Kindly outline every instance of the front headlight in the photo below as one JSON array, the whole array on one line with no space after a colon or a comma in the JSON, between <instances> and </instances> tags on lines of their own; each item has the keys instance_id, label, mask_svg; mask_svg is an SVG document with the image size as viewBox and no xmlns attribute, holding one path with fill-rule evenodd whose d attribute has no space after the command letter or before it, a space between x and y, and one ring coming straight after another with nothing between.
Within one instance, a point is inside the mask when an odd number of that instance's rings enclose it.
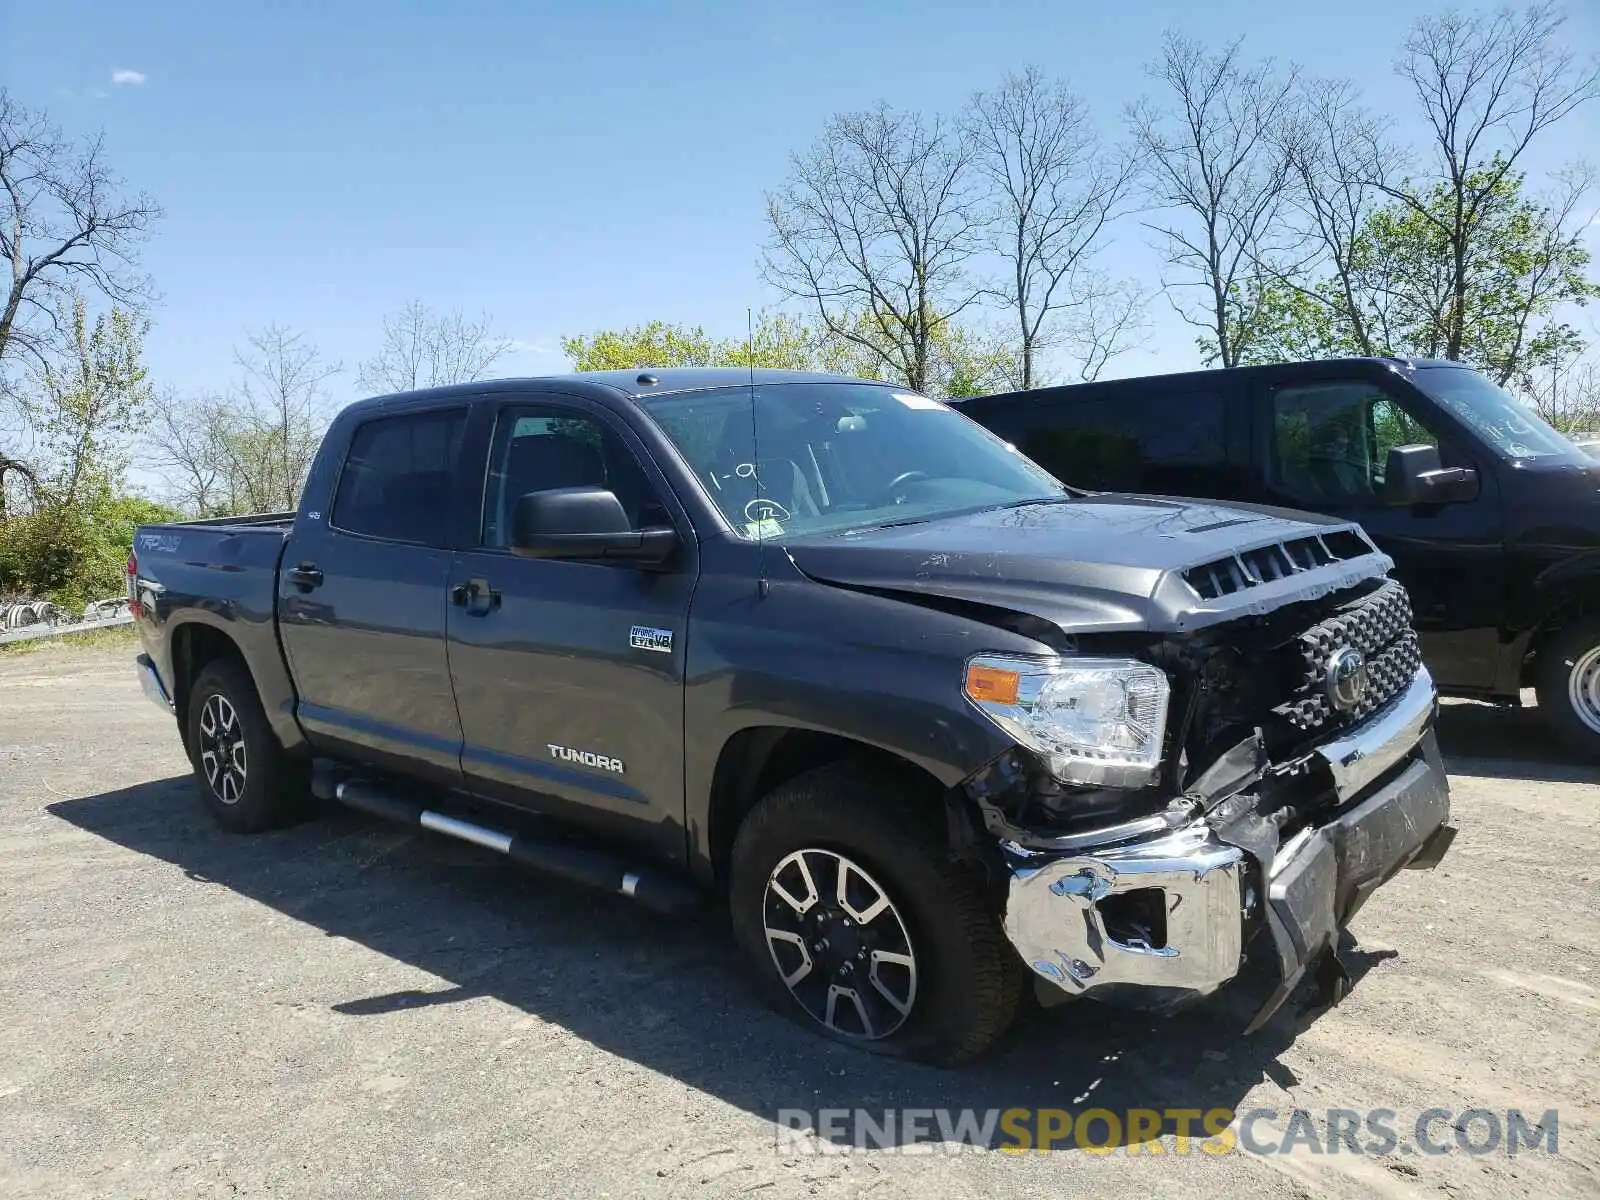
<instances>
[{"instance_id":1,"label":"front headlight","mask_svg":"<svg viewBox=\"0 0 1600 1200\"><path fill-rule=\"evenodd\" d=\"M1044 756L1051 774L1063 782L1119 787L1141 787L1153 782L1159 775L1170 688L1166 674L1151 665L1131 659L1077 658L1030 659L981 654L968 662L964 688L967 698L1020 744Z\"/></svg>"}]
</instances>

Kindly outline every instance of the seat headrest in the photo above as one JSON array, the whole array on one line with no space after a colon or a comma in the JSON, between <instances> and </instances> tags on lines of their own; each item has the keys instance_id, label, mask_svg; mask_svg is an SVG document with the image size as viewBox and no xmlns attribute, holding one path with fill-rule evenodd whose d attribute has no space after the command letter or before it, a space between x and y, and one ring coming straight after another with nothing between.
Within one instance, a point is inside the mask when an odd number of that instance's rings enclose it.
<instances>
[{"instance_id":1,"label":"seat headrest","mask_svg":"<svg viewBox=\"0 0 1600 1200\"><path fill-rule=\"evenodd\" d=\"M562 433L544 433L514 438L509 444L505 465L506 494L511 501L529 491L581 486L605 486L606 478L603 462L597 448L587 441Z\"/></svg>"}]
</instances>

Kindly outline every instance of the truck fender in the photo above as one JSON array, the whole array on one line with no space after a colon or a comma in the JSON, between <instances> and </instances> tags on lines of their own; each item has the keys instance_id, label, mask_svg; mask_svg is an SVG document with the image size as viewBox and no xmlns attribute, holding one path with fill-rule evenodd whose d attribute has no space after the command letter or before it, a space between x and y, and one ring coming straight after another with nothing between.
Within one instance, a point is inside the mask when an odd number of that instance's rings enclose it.
<instances>
[{"instance_id":1,"label":"truck fender","mask_svg":"<svg viewBox=\"0 0 1600 1200\"><path fill-rule=\"evenodd\" d=\"M188 691L199 671L191 659L197 638L204 649L199 662L204 663L223 655L236 659L244 668L256 689L269 723L287 753L296 755L308 752L309 746L295 716L295 693L275 635L268 644L279 670L275 673L262 671L256 660L259 656L247 653L238 636L238 624L203 610L191 610L173 622L168 632L169 661L173 697L182 731Z\"/></svg>"}]
</instances>

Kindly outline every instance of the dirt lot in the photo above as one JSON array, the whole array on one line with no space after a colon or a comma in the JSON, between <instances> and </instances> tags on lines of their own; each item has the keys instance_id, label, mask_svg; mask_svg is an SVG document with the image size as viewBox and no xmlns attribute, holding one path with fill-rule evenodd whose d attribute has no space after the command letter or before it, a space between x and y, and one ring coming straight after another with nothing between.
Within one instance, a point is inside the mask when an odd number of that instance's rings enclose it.
<instances>
[{"instance_id":1,"label":"dirt lot","mask_svg":"<svg viewBox=\"0 0 1600 1200\"><path fill-rule=\"evenodd\" d=\"M955 1074L884 1062L823 1042L760 1007L746 990L719 922L681 924L518 872L486 851L344 813L255 840L223 835L202 818L170 720L141 698L124 647L0 657L0 1195L21 1196L832 1196L855 1195L1600 1196L1600 878L1600 772L1565 763L1526 714L1449 704L1441 723L1462 834L1439 871L1404 873L1357 918L1360 976L1350 997L1331 1013L1283 1012L1256 1038L1238 1039L1252 997L1228 990L1182 1017L1160 1022L1085 1004L1028 1019L999 1056ZM811 1153L775 1143L780 1108L1085 1108L1230 1108L1395 1110L1402 1143L1423 1109L1559 1110L1559 1152L1411 1154L1178 1155L1174 1137L1114 1152Z\"/></svg>"}]
</instances>

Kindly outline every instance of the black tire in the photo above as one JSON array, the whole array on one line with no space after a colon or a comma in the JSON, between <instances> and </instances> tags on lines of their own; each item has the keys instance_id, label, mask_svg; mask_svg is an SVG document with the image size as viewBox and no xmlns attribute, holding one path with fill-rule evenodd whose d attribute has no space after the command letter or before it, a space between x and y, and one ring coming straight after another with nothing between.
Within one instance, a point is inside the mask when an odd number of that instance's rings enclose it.
<instances>
[{"instance_id":1,"label":"black tire","mask_svg":"<svg viewBox=\"0 0 1600 1200\"><path fill-rule=\"evenodd\" d=\"M303 764L289 759L268 723L252 680L242 664L220 659L203 668L190 693L187 716L187 745L202 799L213 818L226 829L240 833L255 833L290 823L305 812L308 780Z\"/></svg>"},{"instance_id":2,"label":"black tire","mask_svg":"<svg viewBox=\"0 0 1600 1200\"><path fill-rule=\"evenodd\" d=\"M1600 761L1600 680L1600 617L1586 617L1556 634L1540 649L1534 672L1539 708L1543 718L1568 746L1587 759Z\"/></svg>"},{"instance_id":3,"label":"black tire","mask_svg":"<svg viewBox=\"0 0 1600 1200\"><path fill-rule=\"evenodd\" d=\"M755 972L769 1004L804 1025L862 1049L949 1067L975 1058L991 1048L1009 1027L1024 991L1025 971L1006 938L981 874L949 859L942 810L911 794L904 783L847 762L820 767L781 786L760 801L739 828L732 854L729 900L734 933ZM845 977L839 959L873 965L873 991L864 984L856 999L838 1006L833 1027L817 1011L823 992L863 979L860 969ZM843 871L869 906L835 904L837 878L816 880L834 858L849 860ZM819 898L804 914L768 891L775 877L793 894L801 889L797 879L814 880L805 896ZM828 948L814 956L785 925L769 949L768 914L775 923L794 922L798 936ZM912 947L910 967L878 958L886 950L897 954L902 931ZM876 892L889 900L889 909L864 926L845 918L876 909ZM778 964L779 956L805 974L791 991ZM793 857L803 850L811 864L803 878ZM864 1030L871 1008L877 1027ZM825 931L843 938L841 950Z\"/></svg>"}]
</instances>

